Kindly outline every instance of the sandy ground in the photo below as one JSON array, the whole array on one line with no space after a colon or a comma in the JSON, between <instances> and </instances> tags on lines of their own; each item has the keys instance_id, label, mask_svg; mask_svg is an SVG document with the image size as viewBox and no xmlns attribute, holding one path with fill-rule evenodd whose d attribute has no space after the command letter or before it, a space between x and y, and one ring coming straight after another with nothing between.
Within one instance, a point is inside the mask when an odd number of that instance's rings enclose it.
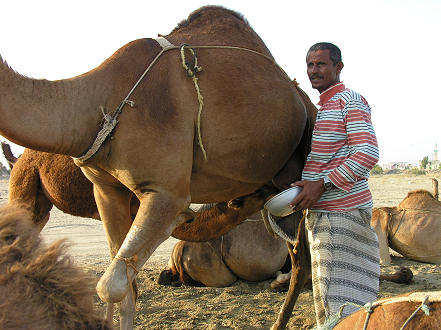
<instances>
[{"instance_id":1,"label":"sandy ground","mask_svg":"<svg viewBox=\"0 0 441 330\"><path fill-rule=\"evenodd\" d=\"M161 245L139 273L138 280L140 293L135 324L138 329L269 329L276 318L286 294L273 292L269 288L270 281L256 283L240 281L227 288L164 287L157 284L156 280L160 272L165 266L176 239L170 238ZM70 252L77 263L91 272L97 274L97 278L102 274L109 262L107 245L101 223L95 220L73 217L53 208L50 220L42 233L47 244L59 238L68 238L71 243ZM441 174L417 176L400 175L390 175L374 176L369 180L374 199L374 206L392 206L398 204L406 195L408 191L415 189L425 189L432 191L431 177L440 180ZM379 296L383 297L411 291L426 291L441 290L441 268L437 265L426 264L407 260L394 252L392 266L381 268L385 272L391 273L403 266L410 267L414 274L413 284L407 286L388 282L381 282ZM300 296L289 324L288 329L309 329L315 324L312 297L312 291L306 289ZM8 187L6 178L0 181L0 203L6 203ZM97 301L97 308L103 308L103 304ZM115 325L119 321L115 316Z\"/></svg>"}]
</instances>

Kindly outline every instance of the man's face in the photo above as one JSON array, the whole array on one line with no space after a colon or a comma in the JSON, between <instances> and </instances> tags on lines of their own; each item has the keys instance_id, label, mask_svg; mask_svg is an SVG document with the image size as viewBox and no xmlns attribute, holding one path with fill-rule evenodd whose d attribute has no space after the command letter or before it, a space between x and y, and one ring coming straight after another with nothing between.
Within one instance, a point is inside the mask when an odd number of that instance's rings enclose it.
<instances>
[{"instance_id":1,"label":"man's face","mask_svg":"<svg viewBox=\"0 0 441 330\"><path fill-rule=\"evenodd\" d=\"M340 62L334 65L330 57L330 52L327 48L326 50L322 50L312 51L308 53L307 58L307 73L312 85L312 88L317 89L321 93L331 86L339 82L340 80L339 76L344 64Z\"/></svg>"}]
</instances>

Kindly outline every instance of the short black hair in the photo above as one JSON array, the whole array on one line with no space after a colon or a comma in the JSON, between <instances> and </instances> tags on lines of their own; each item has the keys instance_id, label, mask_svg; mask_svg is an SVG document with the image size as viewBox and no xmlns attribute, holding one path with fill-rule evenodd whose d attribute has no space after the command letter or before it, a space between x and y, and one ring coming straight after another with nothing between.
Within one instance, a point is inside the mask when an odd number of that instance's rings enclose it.
<instances>
[{"instance_id":1,"label":"short black hair","mask_svg":"<svg viewBox=\"0 0 441 330\"><path fill-rule=\"evenodd\" d=\"M328 49L330 52L330 58L335 66L338 62L342 62L342 58L340 49L335 45L331 43L327 42L319 42L310 47L308 51L307 56L312 51L324 50Z\"/></svg>"}]
</instances>

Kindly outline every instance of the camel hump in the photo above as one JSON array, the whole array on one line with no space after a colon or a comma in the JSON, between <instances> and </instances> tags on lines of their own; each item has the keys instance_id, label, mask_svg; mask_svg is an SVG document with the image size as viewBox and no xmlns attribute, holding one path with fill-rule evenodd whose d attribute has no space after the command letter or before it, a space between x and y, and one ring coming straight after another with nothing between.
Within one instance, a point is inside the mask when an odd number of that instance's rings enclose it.
<instances>
[{"instance_id":1,"label":"camel hump","mask_svg":"<svg viewBox=\"0 0 441 330\"><path fill-rule=\"evenodd\" d=\"M434 196L428 191L423 189L414 190L409 192L408 194L398 206L399 208L404 209L410 209L430 211L436 211L441 212L441 202L434 198Z\"/></svg>"}]
</instances>

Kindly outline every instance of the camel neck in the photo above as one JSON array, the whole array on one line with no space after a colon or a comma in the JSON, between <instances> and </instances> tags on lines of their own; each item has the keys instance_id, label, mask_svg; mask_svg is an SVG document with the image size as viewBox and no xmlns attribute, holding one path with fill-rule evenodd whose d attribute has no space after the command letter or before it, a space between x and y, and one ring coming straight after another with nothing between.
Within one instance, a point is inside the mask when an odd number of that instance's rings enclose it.
<instances>
[{"instance_id":1,"label":"camel neck","mask_svg":"<svg viewBox=\"0 0 441 330\"><path fill-rule=\"evenodd\" d=\"M18 74L1 61L0 66L0 134L15 143L32 149L49 152L76 156L88 147L79 143L81 135L87 135L87 121L96 120L87 114L87 108L82 107L81 100L78 96L89 91L81 89L80 81L85 78L77 78L54 81L31 79Z\"/></svg>"}]
</instances>

